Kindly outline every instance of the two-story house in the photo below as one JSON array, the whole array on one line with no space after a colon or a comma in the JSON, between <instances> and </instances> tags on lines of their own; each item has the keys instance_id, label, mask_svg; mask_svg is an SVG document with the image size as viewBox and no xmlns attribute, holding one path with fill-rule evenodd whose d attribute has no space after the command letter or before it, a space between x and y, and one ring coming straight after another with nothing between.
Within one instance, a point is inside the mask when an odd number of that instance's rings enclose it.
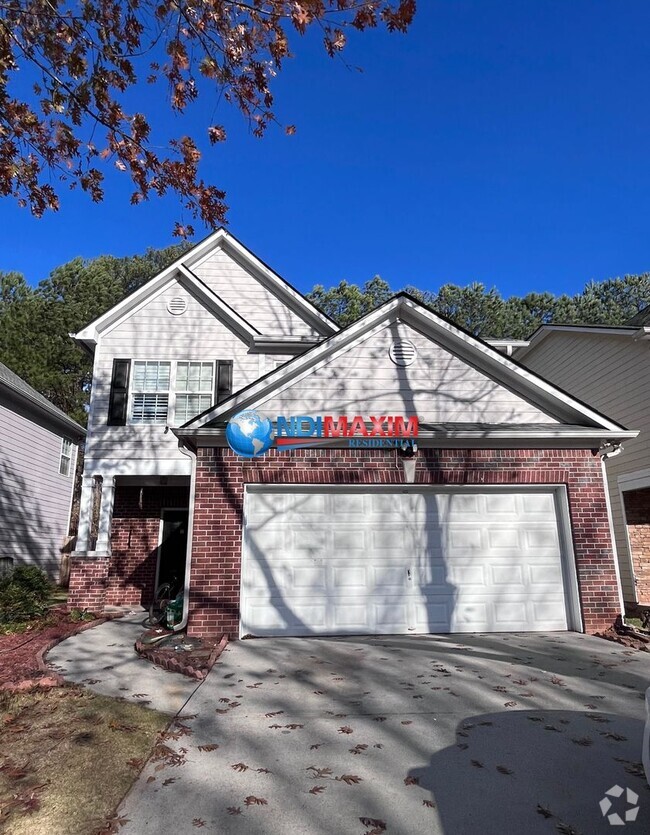
<instances>
[{"instance_id":1,"label":"two-story house","mask_svg":"<svg viewBox=\"0 0 650 835\"><path fill-rule=\"evenodd\" d=\"M183 627L193 634L282 635L603 629L614 621L622 608L601 454L635 434L403 294L342 330L226 231L220 229L75 336L95 354L78 546L72 562L71 603L96 609L112 604L146 605L158 580L176 575L184 587ZM230 433L253 425L237 415L252 410L269 419L275 434L244 457ZM98 541L89 541L93 502L100 502Z\"/></svg>"}]
</instances>

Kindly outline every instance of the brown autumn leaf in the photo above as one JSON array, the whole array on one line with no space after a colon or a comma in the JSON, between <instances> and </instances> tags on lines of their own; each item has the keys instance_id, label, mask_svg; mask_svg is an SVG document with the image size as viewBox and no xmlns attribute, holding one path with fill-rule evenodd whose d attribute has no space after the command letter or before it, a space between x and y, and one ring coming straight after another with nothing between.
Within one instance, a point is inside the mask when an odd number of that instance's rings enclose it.
<instances>
[{"instance_id":1,"label":"brown autumn leaf","mask_svg":"<svg viewBox=\"0 0 650 835\"><path fill-rule=\"evenodd\" d=\"M362 778L357 775L348 774L344 774L335 778L336 781L347 783L345 784L349 785L353 785L362 782Z\"/></svg>"},{"instance_id":2,"label":"brown autumn leaf","mask_svg":"<svg viewBox=\"0 0 650 835\"><path fill-rule=\"evenodd\" d=\"M350 727L346 725L347 726L343 726L338 729L338 733L343 734L352 734L354 730Z\"/></svg>"},{"instance_id":3,"label":"brown autumn leaf","mask_svg":"<svg viewBox=\"0 0 650 835\"><path fill-rule=\"evenodd\" d=\"M285 725L285 728L292 730L305 728L303 724L293 723L292 723L290 724Z\"/></svg>"},{"instance_id":4,"label":"brown autumn leaf","mask_svg":"<svg viewBox=\"0 0 650 835\"><path fill-rule=\"evenodd\" d=\"M227 807L227 811L229 815L241 815L242 811L240 807Z\"/></svg>"},{"instance_id":5,"label":"brown autumn leaf","mask_svg":"<svg viewBox=\"0 0 650 835\"><path fill-rule=\"evenodd\" d=\"M310 794L315 795L319 794L325 791L326 790L326 786L314 785L309 791Z\"/></svg>"},{"instance_id":6,"label":"brown autumn leaf","mask_svg":"<svg viewBox=\"0 0 650 835\"><path fill-rule=\"evenodd\" d=\"M470 760L471 764L471 765L477 768L484 768L483 764L479 761L475 759Z\"/></svg>"},{"instance_id":7,"label":"brown autumn leaf","mask_svg":"<svg viewBox=\"0 0 650 835\"><path fill-rule=\"evenodd\" d=\"M379 722L383 722L386 721L386 717L384 716L375 716L374 718L373 716L373 721Z\"/></svg>"},{"instance_id":8,"label":"brown autumn leaf","mask_svg":"<svg viewBox=\"0 0 650 835\"><path fill-rule=\"evenodd\" d=\"M324 768L319 768L312 766L306 768L307 771L313 771L316 778L330 777L332 774L332 769L328 767Z\"/></svg>"},{"instance_id":9,"label":"brown autumn leaf","mask_svg":"<svg viewBox=\"0 0 650 835\"><path fill-rule=\"evenodd\" d=\"M368 745L366 744L359 744L349 749L349 752L353 754L358 755L362 754L368 747Z\"/></svg>"},{"instance_id":10,"label":"brown autumn leaf","mask_svg":"<svg viewBox=\"0 0 650 835\"><path fill-rule=\"evenodd\" d=\"M155 776L149 776L146 782L149 784L153 782L155 782L156 778Z\"/></svg>"},{"instance_id":11,"label":"brown autumn leaf","mask_svg":"<svg viewBox=\"0 0 650 835\"><path fill-rule=\"evenodd\" d=\"M200 828L205 826L206 824L205 820L198 818L194 818L192 822L194 827Z\"/></svg>"},{"instance_id":12,"label":"brown autumn leaf","mask_svg":"<svg viewBox=\"0 0 650 835\"><path fill-rule=\"evenodd\" d=\"M512 770L504 766L500 765L498 765L497 767L496 765L496 770L500 773L506 775L510 775L514 772Z\"/></svg>"},{"instance_id":13,"label":"brown autumn leaf","mask_svg":"<svg viewBox=\"0 0 650 835\"><path fill-rule=\"evenodd\" d=\"M408 786L413 785L419 785L419 778L410 776L407 776L404 780L404 785Z\"/></svg>"},{"instance_id":14,"label":"brown autumn leaf","mask_svg":"<svg viewBox=\"0 0 650 835\"><path fill-rule=\"evenodd\" d=\"M246 806L259 805L267 805L268 801L265 799L251 795L246 797L244 802Z\"/></svg>"},{"instance_id":15,"label":"brown autumn leaf","mask_svg":"<svg viewBox=\"0 0 650 835\"><path fill-rule=\"evenodd\" d=\"M216 750L220 747L218 744L214 743L209 743L211 744L200 745L198 746L198 750L204 752L208 752Z\"/></svg>"},{"instance_id":16,"label":"brown autumn leaf","mask_svg":"<svg viewBox=\"0 0 650 835\"><path fill-rule=\"evenodd\" d=\"M176 782L176 778L171 777L164 780L162 786L167 786L172 784Z\"/></svg>"},{"instance_id":17,"label":"brown autumn leaf","mask_svg":"<svg viewBox=\"0 0 650 835\"><path fill-rule=\"evenodd\" d=\"M436 805L433 801L425 799L424 801L423 799L423 804L425 807L432 808L436 808Z\"/></svg>"},{"instance_id":18,"label":"brown autumn leaf","mask_svg":"<svg viewBox=\"0 0 650 835\"><path fill-rule=\"evenodd\" d=\"M540 804L538 804L536 810L538 814L542 815L546 819L554 817L553 813L548 809Z\"/></svg>"},{"instance_id":19,"label":"brown autumn leaf","mask_svg":"<svg viewBox=\"0 0 650 835\"><path fill-rule=\"evenodd\" d=\"M267 718L272 718L276 716L280 715L284 713L284 710L280 710L278 711L270 712L265 714L266 719Z\"/></svg>"},{"instance_id":20,"label":"brown autumn leaf","mask_svg":"<svg viewBox=\"0 0 650 835\"><path fill-rule=\"evenodd\" d=\"M503 704L506 707L513 707L517 705L517 702L515 701L509 701Z\"/></svg>"},{"instance_id":21,"label":"brown autumn leaf","mask_svg":"<svg viewBox=\"0 0 650 835\"><path fill-rule=\"evenodd\" d=\"M371 827L378 832L382 832L386 830L386 825L385 821L379 819L375 819L367 817L360 817L359 819L362 824L367 827Z\"/></svg>"},{"instance_id":22,"label":"brown autumn leaf","mask_svg":"<svg viewBox=\"0 0 650 835\"><path fill-rule=\"evenodd\" d=\"M248 770L250 768L245 764L241 762L240 762L231 765L231 768L236 771L242 773Z\"/></svg>"},{"instance_id":23,"label":"brown autumn leaf","mask_svg":"<svg viewBox=\"0 0 650 835\"><path fill-rule=\"evenodd\" d=\"M271 772L268 768L266 768L260 767L262 768L257 768L256 771L257 773L268 774L272 774L272 770Z\"/></svg>"},{"instance_id":24,"label":"brown autumn leaf","mask_svg":"<svg viewBox=\"0 0 650 835\"><path fill-rule=\"evenodd\" d=\"M322 746L322 742L321 744L313 744L310 746L310 750L316 750Z\"/></svg>"}]
</instances>

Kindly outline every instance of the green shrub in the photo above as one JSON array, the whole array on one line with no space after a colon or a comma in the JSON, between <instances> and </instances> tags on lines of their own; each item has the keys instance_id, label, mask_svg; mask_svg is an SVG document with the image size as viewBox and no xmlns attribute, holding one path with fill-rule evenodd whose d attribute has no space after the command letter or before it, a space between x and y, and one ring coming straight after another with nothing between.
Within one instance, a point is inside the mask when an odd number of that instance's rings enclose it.
<instances>
[{"instance_id":1,"label":"green shrub","mask_svg":"<svg viewBox=\"0 0 650 835\"><path fill-rule=\"evenodd\" d=\"M13 622L31 619L42 616L48 610L48 603L51 591L51 584L46 574L40 569L34 566L19 566L0 580L0 622Z\"/></svg>"}]
</instances>

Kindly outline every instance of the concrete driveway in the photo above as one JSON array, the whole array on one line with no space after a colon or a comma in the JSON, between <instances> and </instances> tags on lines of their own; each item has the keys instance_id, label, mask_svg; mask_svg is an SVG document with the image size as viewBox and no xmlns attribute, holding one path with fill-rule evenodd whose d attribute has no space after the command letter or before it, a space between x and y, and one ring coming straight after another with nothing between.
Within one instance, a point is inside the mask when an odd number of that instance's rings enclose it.
<instances>
[{"instance_id":1,"label":"concrete driveway","mask_svg":"<svg viewBox=\"0 0 650 835\"><path fill-rule=\"evenodd\" d=\"M125 834L195 831L252 835L400 833L445 833L455 835L522 833L603 833L612 831L598 804L616 784L638 795L638 818L625 825L624 833L650 832L650 793L640 767L644 714L644 691L650 681L650 656L592 637L564 634L385 637L342 639L258 639L231 644L204 683L192 695L168 742L171 757L150 761L120 809ZM625 795L611 798L610 815L632 811Z\"/></svg>"}]
</instances>

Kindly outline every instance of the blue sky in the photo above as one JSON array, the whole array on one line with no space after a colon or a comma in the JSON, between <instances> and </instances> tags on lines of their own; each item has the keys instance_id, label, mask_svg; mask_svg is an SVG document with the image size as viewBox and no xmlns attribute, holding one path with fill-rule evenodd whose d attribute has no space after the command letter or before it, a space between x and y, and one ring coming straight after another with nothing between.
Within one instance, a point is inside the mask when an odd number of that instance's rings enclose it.
<instances>
[{"instance_id":1,"label":"blue sky","mask_svg":"<svg viewBox=\"0 0 650 835\"><path fill-rule=\"evenodd\" d=\"M228 192L230 230L300 290L345 279L359 284L379 273L396 289L408 284L434 290L442 284L481 281L507 295L531 291L576 292L589 280L650 270L650 51L647 47L650 4L636 0L623 3L575 0L512 0L488 3L483 0L420 0L415 22L406 36L372 32L353 37L344 56L349 64L363 66L362 74L326 57L316 37L292 40L296 59L286 64L275 88L278 115L287 124L296 123L298 133L290 138L277 128L258 141L224 104L212 118L227 125L230 137L226 144L205 152L202 174ZM61 211L38 221L7 198L0 201L1 270L21 270L32 284L45 277L52 268L76 256L132 254L171 243L171 229L181 210L172 197L131 208L124 176L115 171L107 176L105 202L96 206L81 194L63 192ZM213 109L212 101L206 99L182 120L157 107L156 128L167 135L203 130ZM197 240L207 232L197 227Z\"/></svg>"}]
</instances>

